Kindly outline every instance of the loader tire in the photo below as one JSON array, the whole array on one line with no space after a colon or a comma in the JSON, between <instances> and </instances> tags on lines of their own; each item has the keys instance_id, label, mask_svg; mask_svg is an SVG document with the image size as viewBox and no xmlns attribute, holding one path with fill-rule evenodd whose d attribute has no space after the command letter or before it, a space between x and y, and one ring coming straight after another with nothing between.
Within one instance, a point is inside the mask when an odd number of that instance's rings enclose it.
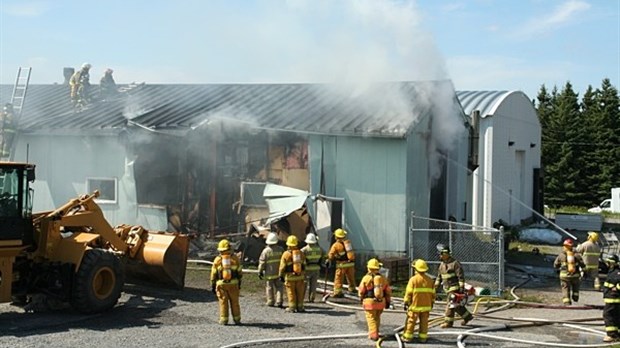
<instances>
[{"instance_id":1,"label":"loader tire","mask_svg":"<svg viewBox=\"0 0 620 348\"><path fill-rule=\"evenodd\" d=\"M84 313L96 313L105 311L115 306L120 296L124 283L124 271L120 259L112 253L106 251L101 249L91 249L86 251L79 268L75 276L72 295L71 304L77 311Z\"/></svg>"}]
</instances>

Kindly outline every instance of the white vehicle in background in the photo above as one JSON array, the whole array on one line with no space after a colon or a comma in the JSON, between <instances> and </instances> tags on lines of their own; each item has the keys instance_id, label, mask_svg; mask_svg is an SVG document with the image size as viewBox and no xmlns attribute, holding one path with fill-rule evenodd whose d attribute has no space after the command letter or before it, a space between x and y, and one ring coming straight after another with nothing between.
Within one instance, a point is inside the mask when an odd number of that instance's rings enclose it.
<instances>
[{"instance_id":1,"label":"white vehicle in background","mask_svg":"<svg viewBox=\"0 0 620 348\"><path fill-rule=\"evenodd\" d=\"M607 212L620 213L620 188L611 188L611 198L606 199L601 202L598 206L588 209L588 213L596 213Z\"/></svg>"}]
</instances>

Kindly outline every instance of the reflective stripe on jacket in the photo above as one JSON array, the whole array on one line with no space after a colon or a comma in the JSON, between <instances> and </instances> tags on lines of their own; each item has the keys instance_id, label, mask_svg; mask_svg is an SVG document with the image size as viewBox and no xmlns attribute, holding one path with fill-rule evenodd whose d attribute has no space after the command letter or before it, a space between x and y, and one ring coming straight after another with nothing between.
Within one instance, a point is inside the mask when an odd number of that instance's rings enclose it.
<instances>
[{"instance_id":1,"label":"reflective stripe on jacket","mask_svg":"<svg viewBox=\"0 0 620 348\"><path fill-rule=\"evenodd\" d=\"M585 270L598 269L598 265L600 254L600 247L596 244L589 240L577 246L576 251L582 255L583 262L585 263Z\"/></svg>"},{"instance_id":2,"label":"reflective stripe on jacket","mask_svg":"<svg viewBox=\"0 0 620 348\"><path fill-rule=\"evenodd\" d=\"M212 265L210 278L211 282L216 282L217 285L228 284L237 284L238 280L242 278L242 267L239 259L234 253L230 255L232 276L231 280L227 281L221 280L222 266L222 257L219 255L215 258Z\"/></svg>"},{"instance_id":3,"label":"reflective stripe on jacket","mask_svg":"<svg viewBox=\"0 0 620 348\"><path fill-rule=\"evenodd\" d=\"M575 271L571 273L569 270L568 256L566 250L562 250L555 260L554 263L554 268L560 270L560 279L570 279L580 277L580 269L585 269L585 265L581 256L578 252L573 252L574 260L574 267Z\"/></svg>"},{"instance_id":4,"label":"reflective stripe on jacket","mask_svg":"<svg viewBox=\"0 0 620 348\"><path fill-rule=\"evenodd\" d=\"M438 276L435 281L435 287L437 287L441 284L443 284L444 291L448 292L452 292L457 291L465 285L464 272L462 267L460 263L452 257L450 256L446 261L442 261L439 266L438 271Z\"/></svg>"},{"instance_id":5,"label":"reflective stripe on jacket","mask_svg":"<svg viewBox=\"0 0 620 348\"><path fill-rule=\"evenodd\" d=\"M307 263L306 267L306 271L319 271L322 261L324 254L323 250L317 245L308 244L300 250L305 254Z\"/></svg>"},{"instance_id":6,"label":"reflective stripe on jacket","mask_svg":"<svg viewBox=\"0 0 620 348\"><path fill-rule=\"evenodd\" d=\"M409 306L408 310L414 312L430 312L434 303L436 294L435 293L434 281L429 276L424 273L417 273L412 277L411 277L408 283L404 297L404 302Z\"/></svg>"},{"instance_id":7,"label":"reflective stripe on jacket","mask_svg":"<svg viewBox=\"0 0 620 348\"><path fill-rule=\"evenodd\" d=\"M281 258L283 253L283 249L277 245L269 245L264 248L259 257L258 271L264 271L264 280L273 280L279 278L279 266Z\"/></svg>"},{"instance_id":8,"label":"reflective stripe on jacket","mask_svg":"<svg viewBox=\"0 0 620 348\"><path fill-rule=\"evenodd\" d=\"M362 301L362 305L364 310L382 310L386 308L386 303L391 302L391 288L386 278L381 275L377 273L367 273L362 279L358 288L358 294ZM377 276L380 277L383 285L383 298L379 299L375 298L374 293L375 283L373 279Z\"/></svg>"},{"instance_id":9,"label":"reflective stripe on jacket","mask_svg":"<svg viewBox=\"0 0 620 348\"><path fill-rule=\"evenodd\" d=\"M284 277L286 281L304 280L305 276L303 271L298 273L293 272L293 255L291 250L286 250L282 255L280 262L279 269L279 276ZM301 262L304 269L305 267L306 261L304 253L300 253L302 259Z\"/></svg>"},{"instance_id":10,"label":"reflective stripe on jacket","mask_svg":"<svg viewBox=\"0 0 620 348\"><path fill-rule=\"evenodd\" d=\"M617 266L609 271L605 281L603 284L603 295L605 303L620 303L620 268Z\"/></svg>"}]
</instances>

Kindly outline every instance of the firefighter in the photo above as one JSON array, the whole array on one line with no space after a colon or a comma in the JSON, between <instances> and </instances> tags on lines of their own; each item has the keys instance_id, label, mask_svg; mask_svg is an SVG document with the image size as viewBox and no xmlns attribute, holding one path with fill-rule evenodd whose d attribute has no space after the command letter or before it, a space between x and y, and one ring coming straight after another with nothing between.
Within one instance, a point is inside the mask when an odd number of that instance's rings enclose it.
<instances>
[{"instance_id":1,"label":"firefighter","mask_svg":"<svg viewBox=\"0 0 620 348\"><path fill-rule=\"evenodd\" d=\"M308 233L305 239L306 246L304 246L301 250L304 254L307 262L305 271L306 281L308 288L308 300L311 304L315 301L317 284L321 267L324 257L324 251L318 244L318 239L314 233Z\"/></svg>"},{"instance_id":2,"label":"firefighter","mask_svg":"<svg viewBox=\"0 0 620 348\"><path fill-rule=\"evenodd\" d=\"M0 147L0 151L2 151L2 157L10 157L10 151L15 134L16 130L14 108L12 103L6 103L3 108L1 115L1 125L0 134L1 138Z\"/></svg>"},{"instance_id":3,"label":"firefighter","mask_svg":"<svg viewBox=\"0 0 620 348\"><path fill-rule=\"evenodd\" d=\"M404 299L404 308L407 313L407 320L405 328L401 338L405 342L413 342L413 334L418 317L420 321L419 328L419 341L422 343L426 342L428 337L428 324L430 312L433 307L436 295L433 279L426 274L428 267L427 263L421 259L417 259L412 264L415 274L410 279L406 288Z\"/></svg>"},{"instance_id":4,"label":"firefighter","mask_svg":"<svg viewBox=\"0 0 620 348\"><path fill-rule=\"evenodd\" d=\"M378 272L382 265L375 257L367 262L367 273L361 280L358 292L365 314L368 327L368 339L375 341L380 338L380 323L381 315L384 309L389 308L391 300L391 289L386 278Z\"/></svg>"},{"instance_id":5,"label":"firefighter","mask_svg":"<svg viewBox=\"0 0 620 348\"><path fill-rule=\"evenodd\" d=\"M579 253L573 251L573 239L566 239L563 243L563 249L555 260L553 266L559 273L560 280L562 291L562 301L564 305L571 305L573 301L577 303L579 299L580 275L581 270L585 269L585 265L581 256Z\"/></svg>"},{"instance_id":6,"label":"firefighter","mask_svg":"<svg viewBox=\"0 0 620 348\"><path fill-rule=\"evenodd\" d=\"M304 270L305 270L306 260L305 256L298 247L298 240L296 236L292 235L287 238L286 244L288 248L282 255L279 268L279 274L280 280L284 282L287 292L288 302L288 306L285 310L288 312L305 312L304 305L305 279Z\"/></svg>"},{"instance_id":7,"label":"firefighter","mask_svg":"<svg viewBox=\"0 0 620 348\"><path fill-rule=\"evenodd\" d=\"M283 253L283 249L277 245L278 241L278 237L276 233L270 232L266 239L266 246L261 253L259 259L258 272L259 270L259 279L266 281L266 290L267 306L274 307L272 306L283 307L283 285L279 278L279 264Z\"/></svg>"},{"instance_id":8,"label":"firefighter","mask_svg":"<svg viewBox=\"0 0 620 348\"><path fill-rule=\"evenodd\" d=\"M89 78L90 78L89 72L92 66L88 63L84 63L79 70L74 73L71 77L69 82L71 90L71 99L74 106L78 106L80 104L86 104L88 100L88 94L90 86Z\"/></svg>"},{"instance_id":9,"label":"firefighter","mask_svg":"<svg viewBox=\"0 0 620 348\"><path fill-rule=\"evenodd\" d=\"M467 325L473 319L473 315L469 312L461 300L466 296L465 291L465 283L464 272L460 262L453 258L449 247L440 244L436 246L440 254L440 258L441 262L439 266L434 286L436 290L442 285L447 295L447 302L445 311L444 322L440 328L452 328L454 323L455 311L462 318L461 325Z\"/></svg>"},{"instance_id":10,"label":"firefighter","mask_svg":"<svg viewBox=\"0 0 620 348\"><path fill-rule=\"evenodd\" d=\"M599 263L600 251L601 253L600 246L597 244L599 237L598 233L591 231L588 234L587 241L579 245L575 250L582 255L583 260L585 264L584 274L584 278L593 279L593 284L596 291L600 291L600 282L598 269Z\"/></svg>"},{"instance_id":11,"label":"firefighter","mask_svg":"<svg viewBox=\"0 0 620 348\"><path fill-rule=\"evenodd\" d=\"M605 258L605 262L609 268L609 271L606 279L603 285L603 294L604 302L603 317L605 324L606 335L602 341L607 342L620 341L620 270L619 259L617 255L609 255Z\"/></svg>"},{"instance_id":12,"label":"firefighter","mask_svg":"<svg viewBox=\"0 0 620 348\"><path fill-rule=\"evenodd\" d=\"M343 278L347 277L348 289L350 293L355 293L356 286L355 279L355 254L351 242L346 238L347 232L340 228L334 231L334 235L336 240L332 245L328 253L328 259L326 263L327 268L329 268L335 263L336 268L334 282L334 297L344 297L342 288L343 286Z\"/></svg>"},{"instance_id":13,"label":"firefighter","mask_svg":"<svg viewBox=\"0 0 620 348\"><path fill-rule=\"evenodd\" d=\"M229 320L229 307L232 314L234 322L238 326L241 322L241 316L239 302L239 296L242 274L242 267L239 259L231 250L230 244L228 240L224 239L218 243L217 249L220 254L214 259L211 271L211 291L218 296L219 304L219 309L220 315L219 324L223 325L227 325Z\"/></svg>"},{"instance_id":14,"label":"firefighter","mask_svg":"<svg viewBox=\"0 0 620 348\"><path fill-rule=\"evenodd\" d=\"M109 68L104 72L104 76L100 80L100 92L103 99L105 100L115 96L118 92L116 83L112 75L114 71Z\"/></svg>"}]
</instances>

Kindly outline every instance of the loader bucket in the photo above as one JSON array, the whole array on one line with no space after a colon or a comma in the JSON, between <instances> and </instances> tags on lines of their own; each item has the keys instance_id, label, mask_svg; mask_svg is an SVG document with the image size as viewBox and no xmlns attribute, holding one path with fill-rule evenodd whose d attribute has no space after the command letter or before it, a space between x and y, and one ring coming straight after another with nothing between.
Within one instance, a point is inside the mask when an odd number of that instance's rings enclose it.
<instances>
[{"instance_id":1,"label":"loader bucket","mask_svg":"<svg viewBox=\"0 0 620 348\"><path fill-rule=\"evenodd\" d=\"M184 285L189 244L189 240L188 236L174 233L158 232L149 231L142 248L137 253L134 257L129 259L126 266L128 279L144 280L148 282L155 283L178 289L183 289Z\"/></svg>"}]
</instances>

